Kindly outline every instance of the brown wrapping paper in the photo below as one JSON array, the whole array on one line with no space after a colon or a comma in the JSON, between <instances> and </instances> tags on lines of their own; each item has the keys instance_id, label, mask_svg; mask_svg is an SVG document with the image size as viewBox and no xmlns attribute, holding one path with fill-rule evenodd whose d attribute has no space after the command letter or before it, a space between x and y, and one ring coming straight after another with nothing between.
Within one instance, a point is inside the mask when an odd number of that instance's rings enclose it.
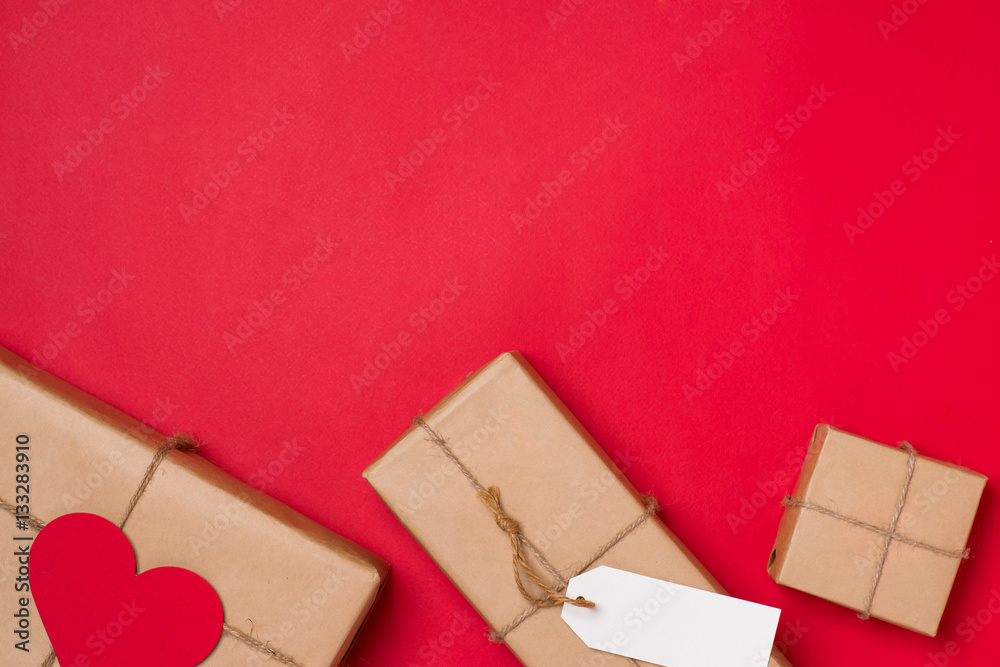
<instances>
[{"instance_id":1,"label":"brown wrapping paper","mask_svg":"<svg viewBox=\"0 0 1000 667\"><path fill-rule=\"evenodd\" d=\"M135 550L139 572L166 565L192 569L213 585L223 604L227 623L293 658L302 667L328 667L341 662L375 600L390 567L383 560L227 474L195 454L172 452L164 460L124 528ZM0 499L15 501L15 439L20 433L30 436L30 513L45 522L69 512L89 512L118 522L164 437L108 405L31 366L11 352L0 348ZM13 617L5 612L0 628L5 639L0 646L0 666L39 667L51 650L33 603L30 608L30 654L14 649ZM19 603L14 583L18 570L11 537L27 534L16 529L14 516L0 510L1 538L8 543L0 552L0 610L14 610ZM204 666L222 667L282 664L225 632Z\"/></svg>"},{"instance_id":2,"label":"brown wrapping paper","mask_svg":"<svg viewBox=\"0 0 1000 667\"><path fill-rule=\"evenodd\" d=\"M507 353L475 373L423 417L427 424L448 440L453 452L484 486L498 486L505 511L519 522L526 538L562 573L571 573L644 511L644 501L600 447L519 354ZM472 485L421 428L412 428L365 471L365 478L492 628L500 630L529 607L515 585L509 536L499 529L490 510L477 497ZM723 594L722 587L655 515L591 566L606 565ZM505 637L508 647L529 667L578 667L582 665L629 665L627 659L588 649L561 619L559 607L541 608ZM790 664L775 650L768 665L775 667Z\"/></svg>"},{"instance_id":3,"label":"brown wrapping paper","mask_svg":"<svg viewBox=\"0 0 1000 667\"><path fill-rule=\"evenodd\" d=\"M789 506L783 515L768 570L775 581L859 611L864 611L881 558L885 535L811 508ZM795 492L795 500L835 511L839 515L887 530L899 503L906 476L909 457L905 450L886 446L822 424L816 427ZM974 471L918 455L895 531L900 536L945 552L963 553L987 478ZM871 606L871 615L932 637L936 633L962 557L944 555L891 538Z\"/></svg>"}]
</instances>

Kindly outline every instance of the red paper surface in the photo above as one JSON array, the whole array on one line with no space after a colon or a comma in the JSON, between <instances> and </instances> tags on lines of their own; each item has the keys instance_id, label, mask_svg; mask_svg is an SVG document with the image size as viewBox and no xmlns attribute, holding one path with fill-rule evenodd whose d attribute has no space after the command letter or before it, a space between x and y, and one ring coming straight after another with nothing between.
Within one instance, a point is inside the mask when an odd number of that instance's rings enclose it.
<instances>
[{"instance_id":1,"label":"red paper surface","mask_svg":"<svg viewBox=\"0 0 1000 667\"><path fill-rule=\"evenodd\" d=\"M1000 8L991 3L793 2L428 3L320 2L59 3L14 0L3 5L0 255L4 301L0 343L164 431L195 430L212 461L393 562L394 574L349 660L350 665L517 664L505 647L488 644L470 607L361 479L361 469L467 374L507 349L521 349L608 451L627 455L629 478L662 501L664 519L734 595L785 609L779 637L798 666L822 667L847 664L982 665L1000 649L997 504L990 484L938 639L925 638L772 583L764 569L786 493L814 424L823 420L882 442L908 439L923 453L1000 477L996 434L1000 281L996 279L998 106L996 29ZM754 155L762 164L724 199L717 184ZM101 141L68 172L68 149L89 137ZM529 225L515 225L531 198L541 207ZM880 213L857 234L858 207ZM179 205L208 204L186 217Z\"/></svg>"},{"instance_id":2,"label":"red paper surface","mask_svg":"<svg viewBox=\"0 0 1000 667\"><path fill-rule=\"evenodd\" d=\"M161 567L138 573L132 546L119 528L107 520L92 514L76 513L58 517L47 524L30 546L30 586L42 621L61 665L91 665L95 667L131 667L139 662L150 667L188 667L205 659L219 641L223 624L223 606L210 583L194 573L178 567Z\"/></svg>"}]
</instances>

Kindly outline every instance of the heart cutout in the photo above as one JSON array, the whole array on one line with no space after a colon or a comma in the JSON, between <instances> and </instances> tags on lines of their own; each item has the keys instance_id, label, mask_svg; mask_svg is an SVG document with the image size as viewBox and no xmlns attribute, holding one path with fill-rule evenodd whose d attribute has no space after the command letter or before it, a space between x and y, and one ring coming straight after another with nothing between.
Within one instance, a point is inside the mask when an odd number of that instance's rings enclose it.
<instances>
[{"instance_id":1,"label":"heart cutout","mask_svg":"<svg viewBox=\"0 0 1000 667\"><path fill-rule=\"evenodd\" d=\"M92 514L76 513L61 516L48 523L31 545L29 582L42 623L62 667L194 667L210 654L220 638L224 618L222 604L213 588L201 577L183 568L159 567L137 575L134 550L120 528L103 518Z\"/></svg>"}]
</instances>

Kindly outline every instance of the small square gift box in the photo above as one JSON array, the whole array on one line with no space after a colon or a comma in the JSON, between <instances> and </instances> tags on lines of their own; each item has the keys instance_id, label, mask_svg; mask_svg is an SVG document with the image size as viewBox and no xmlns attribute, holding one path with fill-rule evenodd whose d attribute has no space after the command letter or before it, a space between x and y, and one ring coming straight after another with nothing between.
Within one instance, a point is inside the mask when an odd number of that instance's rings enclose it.
<instances>
[{"instance_id":1,"label":"small square gift box","mask_svg":"<svg viewBox=\"0 0 1000 667\"><path fill-rule=\"evenodd\" d=\"M8 350L0 349L0 535L9 544L29 551L40 530L57 518L74 513L97 515L120 527L131 544L140 573L163 567L184 568L202 576L218 595L225 614L219 642L201 664L207 667L286 665L290 667L328 667L341 663L376 599L390 568L385 561L230 475L196 454L196 442L182 436L167 438L103 402L34 367ZM5 613L0 625L7 640L0 644L0 666L9 667L49 667L57 663L28 582L31 558L18 556L14 546L0 549L0 607ZM89 665L107 643L90 641L85 652L63 659L62 667ZM5 612L18 608L19 618Z\"/></svg>"},{"instance_id":2,"label":"small square gift box","mask_svg":"<svg viewBox=\"0 0 1000 667\"><path fill-rule=\"evenodd\" d=\"M785 498L786 507L767 569L774 581L853 609L863 618L875 617L929 636L935 636L961 562L970 555L966 545L987 479L983 475L959 466L921 456L907 443L891 448L820 423L815 430L793 497Z\"/></svg>"},{"instance_id":3,"label":"small square gift box","mask_svg":"<svg viewBox=\"0 0 1000 667\"><path fill-rule=\"evenodd\" d=\"M491 627L491 639L505 643L528 667L577 667L587 665L634 667L648 663L589 648L561 617L561 605L580 602L565 595L571 578L604 565L633 573L724 595L724 589L658 517L655 500L641 496L605 452L519 353L506 353L473 374L421 418L365 471L364 477ZM783 655L774 649L759 656L758 667L790 667ZM715 626L705 631L725 643L725 631Z\"/></svg>"}]
</instances>

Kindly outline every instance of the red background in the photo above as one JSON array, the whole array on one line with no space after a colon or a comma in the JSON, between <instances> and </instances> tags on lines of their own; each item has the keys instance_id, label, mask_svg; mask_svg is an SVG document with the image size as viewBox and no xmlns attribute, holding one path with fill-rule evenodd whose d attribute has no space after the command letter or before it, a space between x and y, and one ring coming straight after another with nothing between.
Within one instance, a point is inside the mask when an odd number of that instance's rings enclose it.
<instances>
[{"instance_id":1,"label":"red background","mask_svg":"<svg viewBox=\"0 0 1000 667\"><path fill-rule=\"evenodd\" d=\"M1000 280L988 281L970 300L953 296L997 251L997 3L926 3L885 39L877 23L892 16L892 2L662 2L584 3L553 28L545 14L558 3L408 2L349 62L340 45L388 2L241 3L221 17L211 3L69 3L34 32L23 23L41 10L34 0L12 0L2 7L0 263L4 298L0 343L165 432L192 430L207 442L206 456L244 480L277 459L290 438L306 451L265 486L269 493L392 561L394 575L349 660L350 665L517 664L507 649L487 643L480 619L452 635L469 606L361 479L362 469L465 375L507 349L520 349L605 447L636 458L627 473L639 489L659 496L667 522L734 595L784 608L782 631L798 623L788 655L798 666L983 664L1000 649L1000 622L987 606L1000 586L996 493L989 485L972 538L973 558L963 566L937 639L926 638L774 584L764 570L796 452L820 420L887 443L907 438L923 453L1000 477L996 441ZM510 216L564 169L575 177L533 223L519 230ZM843 227L897 178L907 189L864 234L850 238ZM725 202L716 184L771 137L779 148ZM438 127L446 139L391 193L384 175ZM204 209L186 221L178 209L233 159L241 169ZM914 183L902 168L949 126L961 137ZM701 395L688 400L683 390L737 339L745 350ZM628 301L614 286L641 266L651 245L672 255ZM114 129L60 181L54 166L107 116ZM580 173L570 155L599 135L608 116L628 127ZM238 147L269 123L275 106L296 116L248 163ZM775 126L822 85L833 95L788 139ZM733 19L679 72L673 56L727 8ZM941 308L948 321L896 370L889 358ZM500 84L456 130L443 114L475 91L481 76ZM576 351L559 348L607 298L618 308ZM402 331L412 338L367 387L351 383ZM314 252L318 235L339 244L296 289L284 278ZM158 65L168 74L121 120L116 103ZM238 344L225 340L278 287L285 299ZM753 343L754 323L786 288L799 298ZM422 330L419 312L439 297L447 279L468 287ZM135 276L100 312L90 310L117 270ZM965 618L980 613L995 625L966 631ZM731 527L745 500L764 505Z\"/></svg>"}]
</instances>

